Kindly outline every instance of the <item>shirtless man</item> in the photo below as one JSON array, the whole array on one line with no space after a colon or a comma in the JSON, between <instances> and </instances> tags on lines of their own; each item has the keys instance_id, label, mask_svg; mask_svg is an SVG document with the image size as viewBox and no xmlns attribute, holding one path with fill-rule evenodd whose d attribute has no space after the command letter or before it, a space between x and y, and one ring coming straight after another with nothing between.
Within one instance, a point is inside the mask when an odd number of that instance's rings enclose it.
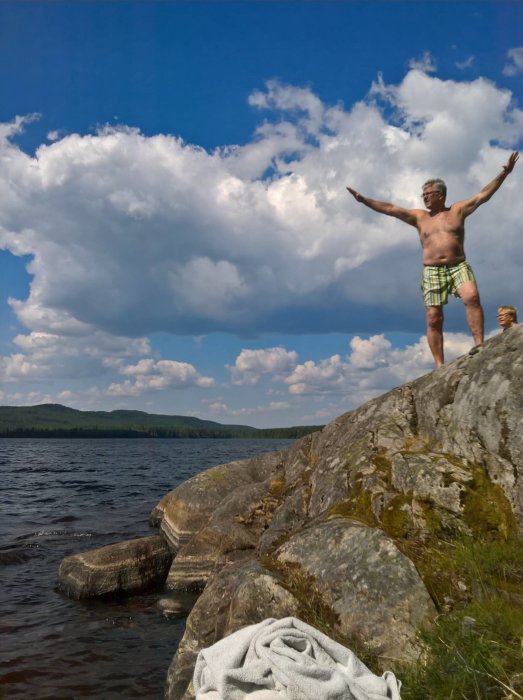
<instances>
[{"instance_id":1,"label":"shirtless man","mask_svg":"<svg viewBox=\"0 0 523 700\"><path fill-rule=\"evenodd\" d=\"M475 277L464 253L465 218L490 199L513 169L519 157L518 152L513 152L499 175L472 197L446 206L446 186L442 179L430 179L422 186L422 197L427 210L417 209L405 209L396 205L368 198L351 188L346 187L356 200L377 212L395 217L415 227L418 231L423 252L423 271L422 288L426 310L428 343L437 368L444 363L443 336L443 305L447 303L449 292L462 300L465 306L467 321L475 343L471 353L478 350L484 339L484 319Z\"/></svg>"}]
</instances>

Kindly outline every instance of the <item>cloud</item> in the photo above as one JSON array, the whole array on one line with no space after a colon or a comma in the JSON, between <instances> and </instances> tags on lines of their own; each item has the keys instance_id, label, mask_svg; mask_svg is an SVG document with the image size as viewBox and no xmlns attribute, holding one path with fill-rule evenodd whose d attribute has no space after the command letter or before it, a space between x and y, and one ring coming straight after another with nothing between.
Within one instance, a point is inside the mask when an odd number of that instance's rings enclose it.
<instances>
[{"instance_id":1,"label":"cloud","mask_svg":"<svg viewBox=\"0 0 523 700\"><path fill-rule=\"evenodd\" d=\"M417 342L402 349L395 349L387 338L380 334L366 339L356 336L350 341L350 351L345 359L338 354L315 362L310 360L296 366L292 372L284 379L291 395L344 395L351 406L356 406L397 386L420 376L433 368L433 361L425 336L421 337ZM466 334L445 334L445 349L447 362L470 350L470 339Z\"/></svg>"},{"instance_id":2,"label":"cloud","mask_svg":"<svg viewBox=\"0 0 523 700\"><path fill-rule=\"evenodd\" d=\"M299 118L298 125L302 127L309 133L316 133L321 128L325 113L325 108L320 99L313 94L309 89L282 85L279 81L271 80L266 83L266 91L253 91L249 98L249 105L263 109L280 110L288 114L296 113Z\"/></svg>"},{"instance_id":3,"label":"cloud","mask_svg":"<svg viewBox=\"0 0 523 700\"><path fill-rule=\"evenodd\" d=\"M514 77L522 73L523 73L523 47L516 47L507 51L507 57L508 61L503 69L503 74L510 77Z\"/></svg>"},{"instance_id":4,"label":"cloud","mask_svg":"<svg viewBox=\"0 0 523 700\"><path fill-rule=\"evenodd\" d=\"M60 334L35 331L29 334L16 336L13 341L18 351L6 356L0 356L0 381L5 385L19 386L52 383L58 387L65 384L67 389L57 389L55 397L51 400L49 392L25 394L17 390L5 395L5 400L26 403L38 395L42 403L45 399L83 406L93 402L102 402L105 397L137 397L148 392L160 392L169 389L184 389L190 387L209 389L215 385L214 379L200 374L193 365L184 362L150 357L152 350L149 339L119 337L93 329L90 335L70 335L66 337ZM110 380L117 375L127 377L123 382ZM97 385L87 389L83 385L97 381ZM131 358L136 360L134 364L128 363ZM78 387L74 391L69 387Z\"/></svg>"},{"instance_id":5,"label":"cloud","mask_svg":"<svg viewBox=\"0 0 523 700\"><path fill-rule=\"evenodd\" d=\"M13 341L19 351L7 356L0 356L0 381L10 383L21 381L43 381L62 378L73 379L84 377L100 377L107 373L108 369L118 365L127 357L151 353L150 341L144 338L135 339L118 337L99 331L93 330L90 336L69 336L66 341L61 334L36 331L26 335L18 334Z\"/></svg>"},{"instance_id":6,"label":"cloud","mask_svg":"<svg viewBox=\"0 0 523 700\"><path fill-rule=\"evenodd\" d=\"M38 405L46 403L51 403L55 400L51 394L37 391L32 391L30 392L16 392L10 393L4 392L0 392L0 399L7 405Z\"/></svg>"},{"instance_id":7,"label":"cloud","mask_svg":"<svg viewBox=\"0 0 523 700\"><path fill-rule=\"evenodd\" d=\"M420 59L411 59L408 65L411 70L417 70L421 71L425 73L432 73L436 72L437 68L435 64L434 60L429 51L425 51Z\"/></svg>"},{"instance_id":8,"label":"cloud","mask_svg":"<svg viewBox=\"0 0 523 700\"><path fill-rule=\"evenodd\" d=\"M228 416L241 417L256 416L254 415L269 414L281 411L288 411L291 407L291 403L284 401L272 401L267 404L259 405L252 407L233 408L222 402L214 402L209 404L209 408L213 411L220 414L224 419Z\"/></svg>"},{"instance_id":9,"label":"cloud","mask_svg":"<svg viewBox=\"0 0 523 700\"><path fill-rule=\"evenodd\" d=\"M142 359L135 365L122 366L119 370L121 374L133 376L132 380L127 379L121 383L113 383L107 388L106 393L111 396L140 396L145 393L153 391L163 391L169 388L185 388L190 387L209 388L214 386L215 382L211 377L201 376L192 364L170 360L155 361L151 359Z\"/></svg>"},{"instance_id":10,"label":"cloud","mask_svg":"<svg viewBox=\"0 0 523 700\"><path fill-rule=\"evenodd\" d=\"M24 128L40 118L40 113L32 113L24 116L17 116L10 122L0 123L0 141L4 141L12 138L24 132Z\"/></svg>"},{"instance_id":11,"label":"cloud","mask_svg":"<svg viewBox=\"0 0 523 700\"><path fill-rule=\"evenodd\" d=\"M170 135L143 136L138 129L105 127L93 135L70 134L38 148L34 156L23 153L12 141L29 120L19 118L0 127L0 246L18 255L29 255L32 280L29 297L9 300L13 311L29 331L87 339L94 331L122 338L142 338L152 333L200 335L216 331L243 334L349 331L374 334L392 330L413 331L419 314L419 246L415 230L393 219L377 215L351 199L344 188L349 183L366 194L411 207L420 206L420 184L432 175L444 175L454 200L480 190L496 174L523 133L523 113L512 104L512 94L483 79L468 82L444 81L428 74L432 62L428 53L398 84L388 85L378 79L365 99L349 107L325 105L309 88L287 86L273 81L251 95L250 104L268 116L247 144L222 147L210 152ZM519 166L485 208L470 221L467 240L484 299L495 305L516 298L522 257L518 227L523 215L523 201L513 196L522 186ZM493 245L492 232L503 230L503 245Z\"/></svg>"},{"instance_id":12,"label":"cloud","mask_svg":"<svg viewBox=\"0 0 523 700\"><path fill-rule=\"evenodd\" d=\"M379 335L367 340L363 339L358 336L352 339L350 344L352 351L350 361L352 366L363 369L373 369L381 363L384 364L386 355L390 350L392 346L390 342L383 335Z\"/></svg>"},{"instance_id":13,"label":"cloud","mask_svg":"<svg viewBox=\"0 0 523 700\"><path fill-rule=\"evenodd\" d=\"M280 375L287 372L296 365L298 354L294 351L288 351L281 347L273 347L273 348L254 350L242 349L235 362L234 366L229 368L231 373L232 380L234 384L243 384L252 385L257 384L260 379L263 375Z\"/></svg>"},{"instance_id":14,"label":"cloud","mask_svg":"<svg viewBox=\"0 0 523 700\"><path fill-rule=\"evenodd\" d=\"M425 335L402 348L395 348L390 340L382 333L365 338L354 336L350 341L347 355L336 354L316 360L308 359L298 364L297 355L280 347L240 353L232 370L237 371L239 367L248 368L253 377L242 377L242 383L251 385L265 380L264 389L269 381L274 389L267 391L267 395L280 395L279 386L286 387L288 398L284 400L278 398L265 406L230 408L222 396L214 402L208 401L209 408L223 417L234 415L241 416L266 414L267 420L270 411L279 408L290 411L300 410L300 422L311 423L325 422L345 411L355 407L400 385L419 377L433 369L433 360ZM467 353L471 346L470 335L462 333L445 333L445 353L447 362ZM290 369L286 374L282 371L286 363ZM489 336L495 335L498 331L494 331Z\"/></svg>"},{"instance_id":15,"label":"cloud","mask_svg":"<svg viewBox=\"0 0 523 700\"><path fill-rule=\"evenodd\" d=\"M62 132L59 130L53 130L47 133L47 140L51 141L55 141L59 140L62 136Z\"/></svg>"},{"instance_id":16,"label":"cloud","mask_svg":"<svg viewBox=\"0 0 523 700\"><path fill-rule=\"evenodd\" d=\"M468 58L460 62L456 62L456 67L460 70L464 70L473 66L475 61L475 57L473 56L469 56Z\"/></svg>"}]
</instances>

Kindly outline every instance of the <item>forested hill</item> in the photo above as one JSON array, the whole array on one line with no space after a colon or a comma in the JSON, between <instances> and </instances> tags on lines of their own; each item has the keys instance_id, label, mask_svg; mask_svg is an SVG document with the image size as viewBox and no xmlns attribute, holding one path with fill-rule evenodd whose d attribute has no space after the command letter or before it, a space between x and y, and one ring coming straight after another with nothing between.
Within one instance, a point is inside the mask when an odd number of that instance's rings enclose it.
<instances>
[{"instance_id":1,"label":"forested hill","mask_svg":"<svg viewBox=\"0 0 523 700\"><path fill-rule=\"evenodd\" d=\"M297 438L319 429L324 426L300 426L284 428L262 429L241 425L228 425L186 416L149 414L145 412L129 410L101 411L81 411L58 404L43 404L29 407L0 406L0 437L98 438L102 437L151 438L156 437L169 438Z\"/></svg>"}]
</instances>

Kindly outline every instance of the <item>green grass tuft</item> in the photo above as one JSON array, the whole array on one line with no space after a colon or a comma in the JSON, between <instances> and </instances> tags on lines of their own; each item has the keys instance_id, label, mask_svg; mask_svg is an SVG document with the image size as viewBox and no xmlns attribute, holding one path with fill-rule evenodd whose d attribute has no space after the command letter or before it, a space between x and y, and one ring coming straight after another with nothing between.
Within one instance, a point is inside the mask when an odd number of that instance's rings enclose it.
<instances>
[{"instance_id":1,"label":"green grass tuft","mask_svg":"<svg viewBox=\"0 0 523 700\"><path fill-rule=\"evenodd\" d=\"M431 630L423 633L422 638L426 651L423 661L395 670L403 683L402 700L523 700L523 548L521 540L515 538L508 541L477 541L468 538L452 543L440 543L429 548L418 562L419 569L441 613Z\"/></svg>"}]
</instances>

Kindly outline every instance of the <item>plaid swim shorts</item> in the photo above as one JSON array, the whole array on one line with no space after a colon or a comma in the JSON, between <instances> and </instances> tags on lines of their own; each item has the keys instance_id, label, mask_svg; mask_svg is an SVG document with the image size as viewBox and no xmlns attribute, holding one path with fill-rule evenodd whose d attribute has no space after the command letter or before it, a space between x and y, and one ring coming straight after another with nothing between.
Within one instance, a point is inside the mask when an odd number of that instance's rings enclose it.
<instances>
[{"instance_id":1,"label":"plaid swim shorts","mask_svg":"<svg viewBox=\"0 0 523 700\"><path fill-rule=\"evenodd\" d=\"M475 277L471 267L465 260L463 262L452 265L432 266L430 265L424 266L421 287L422 289L425 306L438 306L447 304L449 292L459 298L459 288L464 282L471 281L475 281Z\"/></svg>"}]
</instances>

